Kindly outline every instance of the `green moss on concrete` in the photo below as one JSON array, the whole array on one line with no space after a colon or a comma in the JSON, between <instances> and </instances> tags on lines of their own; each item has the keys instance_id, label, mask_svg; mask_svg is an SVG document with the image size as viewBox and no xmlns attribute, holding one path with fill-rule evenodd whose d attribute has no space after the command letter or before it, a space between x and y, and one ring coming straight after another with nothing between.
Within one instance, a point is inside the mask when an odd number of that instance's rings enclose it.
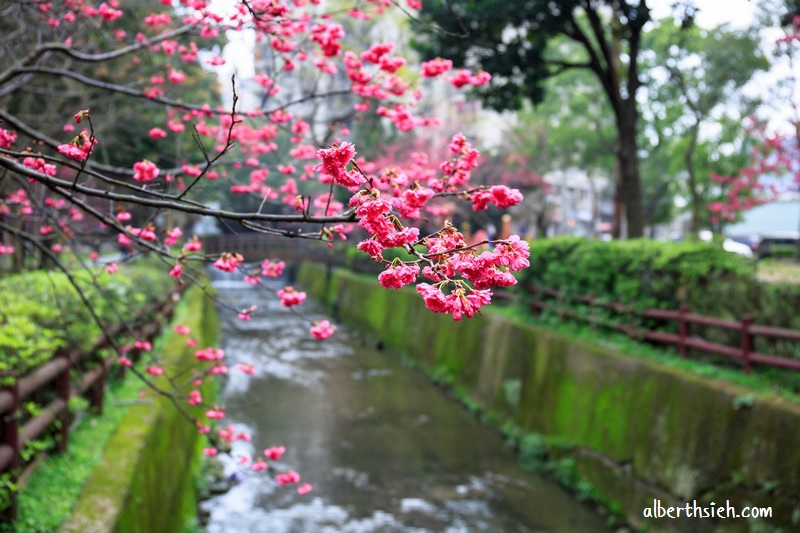
<instances>
[{"instance_id":1,"label":"green moss on concrete","mask_svg":"<svg viewBox=\"0 0 800 533\"><path fill-rule=\"evenodd\" d=\"M708 372L702 364L651 356L638 358L635 345L626 346L627 353L580 338L574 338L489 309L484 317L455 323L448 317L429 313L413 290L385 291L372 278L335 270L323 289L317 286L311 294L334 305L339 319L359 327L392 350L406 354L412 362L437 379L450 384L471 410L483 410L491 420L512 423L520 429L566 445L570 452L553 472L579 487L593 486L598 499L621 509L632 523L642 526L641 509L654 498L677 502L694 499L727 498L737 502L758 500L765 487L773 487L771 505L786 511L769 524L792 530L800 525L800 455L795 452L800 439L800 406L764 389L746 387L754 378L733 376L732 382L719 379L726 371ZM303 267L308 275L318 275L318 269Z\"/></svg>"},{"instance_id":2,"label":"green moss on concrete","mask_svg":"<svg viewBox=\"0 0 800 533\"><path fill-rule=\"evenodd\" d=\"M85 486L72 516L62 527L62 531L109 531L132 532L181 531L195 515L196 505L193 476L199 469L201 440L195 428L166 397L154 397L151 392L145 403L132 406L107 445L101 465L95 470ZM208 346L216 342L217 328L214 304L197 287L188 291L176 312L175 323L189 326L201 345ZM163 366L181 369L192 362L194 350L185 343L185 338L167 329L154 349L162 353Z\"/></svg>"}]
</instances>

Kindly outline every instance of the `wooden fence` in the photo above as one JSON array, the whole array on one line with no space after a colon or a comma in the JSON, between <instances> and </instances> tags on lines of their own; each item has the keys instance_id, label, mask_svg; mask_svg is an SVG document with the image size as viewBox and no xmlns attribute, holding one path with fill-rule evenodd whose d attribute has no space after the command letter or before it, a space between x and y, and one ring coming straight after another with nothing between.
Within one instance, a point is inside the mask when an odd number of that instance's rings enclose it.
<instances>
[{"instance_id":1,"label":"wooden fence","mask_svg":"<svg viewBox=\"0 0 800 533\"><path fill-rule=\"evenodd\" d=\"M258 261L268 258L273 258L287 261L312 260L329 264L337 262L339 258L328 249L327 245L319 240L300 238L291 238L275 236L252 232L238 233L211 235L203 237L203 249L207 254L216 255L225 252L233 252L241 254L246 261Z\"/></svg>"},{"instance_id":2,"label":"wooden fence","mask_svg":"<svg viewBox=\"0 0 800 533\"><path fill-rule=\"evenodd\" d=\"M74 396L86 397L93 411L98 414L102 413L104 390L109 367L116 356L98 359L99 366L85 372L76 379L74 386L71 377L71 371L75 364L96 354L100 350L110 346L108 339L122 335L127 331L127 325L119 325L108 329L102 339L84 353L72 348L61 349L51 360L22 377L13 377L13 384L0 389L0 474L11 472L14 482L22 462L21 453L27 443L40 437L53 427L56 433L56 450L60 452L67 450L69 427L69 399ZM168 323L180 294L176 292L168 294L164 299L147 307L134 318L131 325L138 339L152 340L164 324ZM42 410L23 425L19 424L21 402L33 394L44 389L55 390L55 396ZM16 505L12 494L12 505L4 511L3 518L13 521L16 517Z\"/></svg>"},{"instance_id":3,"label":"wooden fence","mask_svg":"<svg viewBox=\"0 0 800 533\"><path fill-rule=\"evenodd\" d=\"M620 303L603 301L588 295L568 297L559 290L534 286L529 286L531 311L535 316L545 310L549 310L560 316L578 320L621 332L634 339L676 346L681 357L686 358L690 348L728 357L738 363L744 372L749 372L754 364L800 371L800 360L755 352L755 336L795 342L800 341L800 331L791 329L755 324L751 315L745 314L738 320L729 320L692 313L686 306L676 310L654 309L635 310ZM736 345L716 343L690 334L692 324L738 332L739 341ZM623 316L626 320L620 323L610 322L601 317L584 315L562 305L567 298L592 307L601 308ZM634 324L636 318L677 322L677 333L640 327ZM546 302L542 296L556 299Z\"/></svg>"}]
</instances>

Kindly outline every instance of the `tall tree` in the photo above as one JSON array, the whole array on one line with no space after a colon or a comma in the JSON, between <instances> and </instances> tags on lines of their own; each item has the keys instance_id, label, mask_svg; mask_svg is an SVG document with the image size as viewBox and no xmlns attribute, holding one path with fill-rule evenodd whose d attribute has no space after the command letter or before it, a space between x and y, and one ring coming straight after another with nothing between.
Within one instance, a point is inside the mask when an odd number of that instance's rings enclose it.
<instances>
[{"instance_id":1,"label":"tall tree","mask_svg":"<svg viewBox=\"0 0 800 533\"><path fill-rule=\"evenodd\" d=\"M424 3L418 29L429 36L429 40L417 44L427 57L443 56L469 66L480 66L492 72L493 82L482 94L487 103L497 109L519 108L524 100L542 101L544 79L571 69L587 69L595 75L613 111L616 130L615 154L617 167L617 193L620 203L624 205L628 237L643 236L644 223L637 137L639 114L636 98L640 85L639 60L643 27L652 18L646 0L633 1L613 0L572 0L557 2L538 0L511 2L500 0L432 0ZM582 58L577 61L563 55L561 50L552 44L561 42L564 37L581 49Z\"/></svg>"},{"instance_id":2,"label":"tall tree","mask_svg":"<svg viewBox=\"0 0 800 533\"><path fill-rule=\"evenodd\" d=\"M710 177L713 172L721 173L720 158L726 159L714 151L733 153L731 139L745 135L742 118L755 110L757 103L742 96L741 90L757 71L767 69L769 64L759 51L756 35L722 26L707 30L692 26L681 26L672 19L666 19L659 22L644 38L649 53L645 62L648 75L648 106L653 112L653 129L670 129L671 158L680 158L691 215L691 233L696 235L703 224L709 189L713 188ZM704 129L717 130L711 135L702 135Z\"/></svg>"}]
</instances>

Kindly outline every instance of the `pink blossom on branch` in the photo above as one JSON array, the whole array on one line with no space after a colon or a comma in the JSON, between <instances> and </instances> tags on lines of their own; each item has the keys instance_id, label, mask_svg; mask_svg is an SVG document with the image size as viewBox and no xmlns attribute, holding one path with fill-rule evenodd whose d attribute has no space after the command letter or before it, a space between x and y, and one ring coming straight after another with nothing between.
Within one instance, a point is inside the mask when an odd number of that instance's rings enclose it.
<instances>
[{"instance_id":1,"label":"pink blossom on branch","mask_svg":"<svg viewBox=\"0 0 800 533\"><path fill-rule=\"evenodd\" d=\"M420 270L419 266L415 264L410 265L400 264L396 266L390 265L384 271L379 274L378 279L379 283L385 288L389 288L398 289L415 282Z\"/></svg>"},{"instance_id":2,"label":"pink blossom on branch","mask_svg":"<svg viewBox=\"0 0 800 533\"><path fill-rule=\"evenodd\" d=\"M287 286L282 289L278 289L277 294L280 299L282 305L286 307L290 307L302 304L306 298L306 293L295 290L292 286Z\"/></svg>"},{"instance_id":3,"label":"pink blossom on branch","mask_svg":"<svg viewBox=\"0 0 800 533\"><path fill-rule=\"evenodd\" d=\"M16 132L7 130L0 128L0 148L9 149L15 142L17 138Z\"/></svg>"},{"instance_id":4,"label":"pink blossom on branch","mask_svg":"<svg viewBox=\"0 0 800 533\"><path fill-rule=\"evenodd\" d=\"M315 338L319 340L323 340L328 338L334 334L336 327L331 325L328 320L324 320L317 322L310 328L310 332Z\"/></svg>"},{"instance_id":5,"label":"pink blossom on branch","mask_svg":"<svg viewBox=\"0 0 800 533\"><path fill-rule=\"evenodd\" d=\"M357 181L347 175L346 167L355 157L356 153L354 147L351 143L345 142L340 145L325 149L321 149L317 153L321 160L321 163L314 167L315 171L321 172L329 176L336 182L346 186L351 186L357 184Z\"/></svg>"},{"instance_id":6,"label":"pink blossom on branch","mask_svg":"<svg viewBox=\"0 0 800 533\"><path fill-rule=\"evenodd\" d=\"M133 179L136 181L146 183L152 181L158 177L160 172L159 168L153 163L147 160L143 160L134 164L133 166L134 174Z\"/></svg>"},{"instance_id":7,"label":"pink blossom on branch","mask_svg":"<svg viewBox=\"0 0 800 533\"><path fill-rule=\"evenodd\" d=\"M235 272L240 264L243 262L243 258L240 254L234 253L229 253L225 252L214 262L214 267L225 272Z\"/></svg>"},{"instance_id":8,"label":"pink blossom on branch","mask_svg":"<svg viewBox=\"0 0 800 533\"><path fill-rule=\"evenodd\" d=\"M83 161L87 159L89 152L83 148L70 143L71 144L62 144L58 146L59 152L68 157L79 161Z\"/></svg>"},{"instance_id":9,"label":"pink blossom on branch","mask_svg":"<svg viewBox=\"0 0 800 533\"><path fill-rule=\"evenodd\" d=\"M523 200L523 196L519 190L510 188L504 185L498 185L485 189L481 189L472 193L469 197L473 204L472 209L475 211L485 210L490 202L499 208L506 209L518 204Z\"/></svg>"},{"instance_id":10,"label":"pink blossom on branch","mask_svg":"<svg viewBox=\"0 0 800 533\"><path fill-rule=\"evenodd\" d=\"M285 267L285 263L282 261L275 261L267 259L261 263L261 275L265 277L274 278L279 277L282 273Z\"/></svg>"},{"instance_id":11,"label":"pink blossom on branch","mask_svg":"<svg viewBox=\"0 0 800 533\"><path fill-rule=\"evenodd\" d=\"M268 459L275 461L279 459L285 453L286 449L284 446L274 446L264 450L263 453Z\"/></svg>"},{"instance_id":12,"label":"pink blossom on branch","mask_svg":"<svg viewBox=\"0 0 800 533\"><path fill-rule=\"evenodd\" d=\"M294 484L299 483L301 478L299 474L294 470L290 470L290 471L276 475L275 479L278 485Z\"/></svg>"}]
</instances>

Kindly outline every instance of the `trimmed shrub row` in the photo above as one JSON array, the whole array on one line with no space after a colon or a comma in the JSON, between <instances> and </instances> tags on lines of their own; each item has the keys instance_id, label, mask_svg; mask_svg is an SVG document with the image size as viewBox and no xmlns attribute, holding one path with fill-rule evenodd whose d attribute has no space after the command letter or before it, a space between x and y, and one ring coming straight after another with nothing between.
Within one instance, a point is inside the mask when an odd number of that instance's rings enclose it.
<instances>
[{"instance_id":1,"label":"trimmed shrub row","mask_svg":"<svg viewBox=\"0 0 800 533\"><path fill-rule=\"evenodd\" d=\"M0 278L0 373L13 372L22 375L50 359L60 348L71 345L83 350L88 348L100 338L101 332L86 306L66 275L62 272L40 270ZM164 270L146 262L140 262L111 276L100 267L96 268L94 281L89 271L77 270L71 274L92 305L97 316L106 324L116 324L133 316L148 304L163 296L172 281Z\"/></svg>"},{"instance_id":2,"label":"trimmed shrub row","mask_svg":"<svg viewBox=\"0 0 800 533\"><path fill-rule=\"evenodd\" d=\"M756 261L725 251L717 244L700 242L671 243L640 240L606 242L579 238L556 238L532 242L531 247L531 268L521 273L520 288L526 291L533 282L538 286L558 289L566 295L561 304L579 312L588 312L586 306L572 300L572 296L591 295L605 301L622 303L636 310L649 308L676 309L685 304L693 313L729 319L739 319L744 314L751 314L758 324L800 329L800 286L791 284L767 284L756 281ZM800 356L796 343L775 342L757 338L756 349L777 355ZM738 342L738 333L696 327L694 332L717 342ZM653 321L640 320L638 325L654 327ZM674 325L663 325L665 329L674 329Z\"/></svg>"}]
</instances>

